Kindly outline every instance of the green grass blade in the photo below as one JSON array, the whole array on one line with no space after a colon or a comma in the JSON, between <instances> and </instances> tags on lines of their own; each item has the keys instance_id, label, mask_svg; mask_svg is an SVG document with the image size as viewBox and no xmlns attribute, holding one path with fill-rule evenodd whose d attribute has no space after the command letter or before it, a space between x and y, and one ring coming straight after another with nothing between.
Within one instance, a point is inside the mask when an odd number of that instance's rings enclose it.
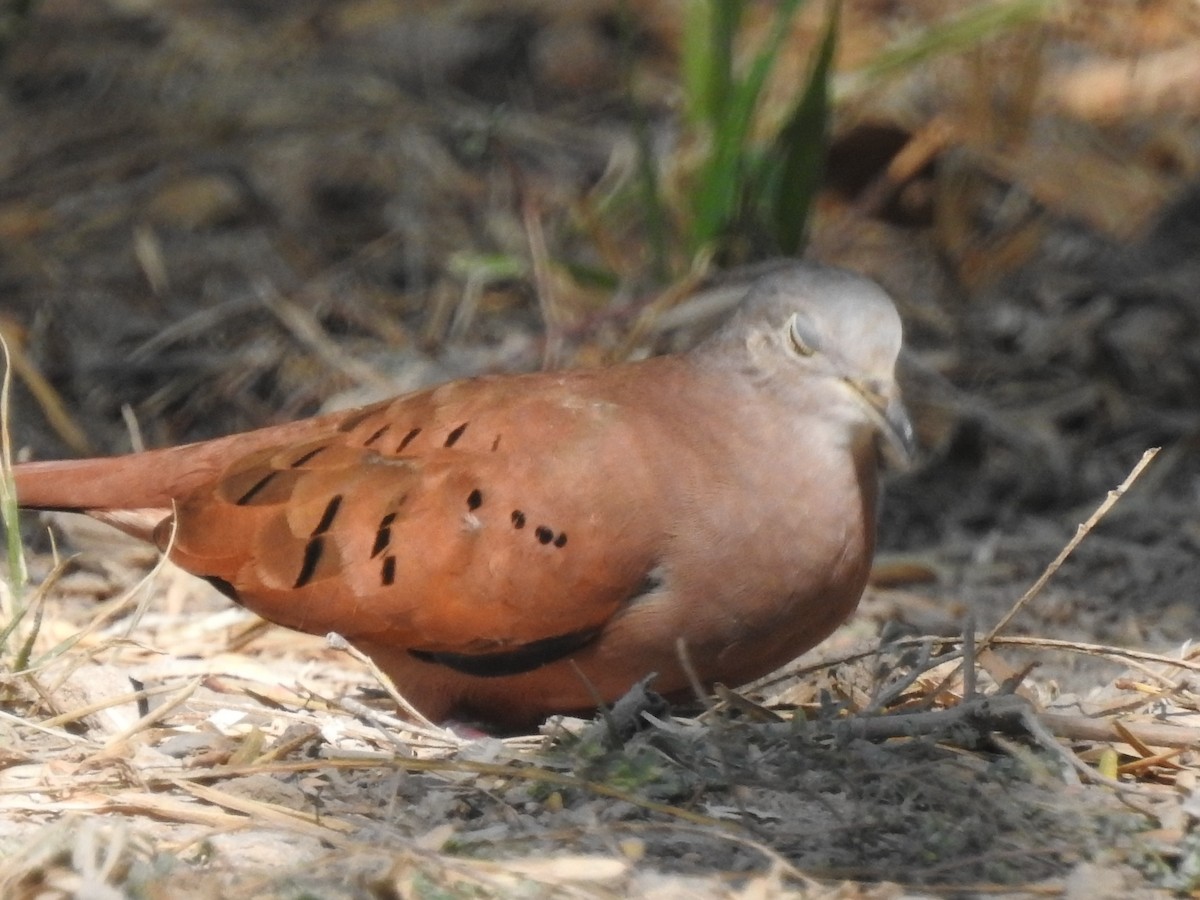
<instances>
[{"instance_id":1,"label":"green grass blade","mask_svg":"<svg viewBox=\"0 0 1200 900\"><path fill-rule=\"evenodd\" d=\"M765 44L756 55L745 78L738 86L732 101L733 107L729 113L748 124L752 119L763 87L778 57L780 49L793 19L804 0L782 0L777 10L770 33Z\"/></svg>"},{"instance_id":2,"label":"green grass blade","mask_svg":"<svg viewBox=\"0 0 1200 900\"><path fill-rule=\"evenodd\" d=\"M644 107L636 101L633 80L635 51L634 46L635 22L628 0L621 0L619 5L620 19L620 47L625 95L632 113L632 123L636 152L636 187L645 224L652 273L656 280L666 280L669 268L669 216L659 177L659 167L654 152L651 128Z\"/></svg>"},{"instance_id":3,"label":"green grass blade","mask_svg":"<svg viewBox=\"0 0 1200 900\"><path fill-rule=\"evenodd\" d=\"M9 347L0 335L0 350L4 358L4 370L0 388L0 514L6 531L9 574L15 596L19 596L26 582L27 574L20 540L18 503L12 473L13 459L10 434L8 426L11 390L12 368Z\"/></svg>"},{"instance_id":4,"label":"green grass blade","mask_svg":"<svg viewBox=\"0 0 1200 900\"><path fill-rule=\"evenodd\" d=\"M23 615L22 597L27 578L27 574L20 537L19 512L12 470L11 438L8 427L12 371L10 352L5 340L0 335L0 346L4 359L3 379L0 383L0 519L4 525L8 567L8 580L14 608L0 611L11 620L0 636L0 651L3 651L8 638Z\"/></svg>"},{"instance_id":5,"label":"green grass blade","mask_svg":"<svg viewBox=\"0 0 1200 900\"><path fill-rule=\"evenodd\" d=\"M693 252L719 238L733 220L741 200L750 149L750 131L762 88L774 65L791 21L803 0L783 0L776 13L769 38L753 61L745 79L735 85L723 116L714 123L710 156L701 170L693 205Z\"/></svg>"},{"instance_id":6,"label":"green grass blade","mask_svg":"<svg viewBox=\"0 0 1200 900\"><path fill-rule=\"evenodd\" d=\"M802 97L777 137L774 154L778 167L778 175L767 188L771 193L763 205L770 209L774 235L780 251L786 254L798 254L802 247L812 204L822 180L827 147L830 117L830 76L836 47L840 14L840 0L833 0L820 46Z\"/></svg>"},{"instance_id":7,"label":"green grass blade","mask_svg":"<svg viewBox=\"0 0 1200 900\"><path fill-rule=\"evenodd\" d=\"M733 62L734 50L734 37L739 27L745 0L689 0L685 13L681 61L687 113L693 127L714 126L725 115L734 82Z\"/></svg>"}]
</instances>

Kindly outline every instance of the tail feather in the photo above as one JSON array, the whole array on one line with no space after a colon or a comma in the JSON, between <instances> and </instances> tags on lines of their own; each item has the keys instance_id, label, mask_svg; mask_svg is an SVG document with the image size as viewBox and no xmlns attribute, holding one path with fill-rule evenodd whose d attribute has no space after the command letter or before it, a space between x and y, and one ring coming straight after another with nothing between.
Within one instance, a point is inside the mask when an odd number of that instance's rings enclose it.
<instances>
[{"instance_id":1,"label":"tail feather","mask_svg":"<svg viewBox=\"0 0 1200 900\"><path fill-rule=\"evenodd\" d=\"M335 428L345 412L190 444L106 458L28 462L16 465L13 471L18 502L21 508L85 513L104 520L134 535L145 536L144 529L129 523L157 515L159 520L169 515L173 502L219 477L230 463L251 453L277 445L318 437Z\"/></svg>"},{"instance_id":2,"label":"tail feather","mask_svg":"<svg viewBox=\"0 0 1200 900\"><path fill-rule=\"evenodd\" d=\"M165 471L156 455L139 453L120 457L23 463L14 467L14 479L19 506L29 509L78 512L106 509L169 508L174 495L186 487Z\"/></svg>"}]
</instances>

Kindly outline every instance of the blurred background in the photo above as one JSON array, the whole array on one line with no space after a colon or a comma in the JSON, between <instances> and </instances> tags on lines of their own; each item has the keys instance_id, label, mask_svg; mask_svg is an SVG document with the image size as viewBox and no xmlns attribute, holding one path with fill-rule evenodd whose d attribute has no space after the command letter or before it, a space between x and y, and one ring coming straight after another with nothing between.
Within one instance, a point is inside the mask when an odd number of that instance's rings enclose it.
<instances>
[{"instance_id":1,"label":"blurred background","mask_svg":"<svg viewBox=\"0 0 1200 900\"><path fill-rule=\"evenodd\" d=\"M15 388L10 416L15 445L38 457L108 453L210 437L480 372L592 365L688 346L718 318L710 299L764 258L802 254L873 275L898 299L909 338L901 376L924 451L916 469L892 477L883 515L881 572L862 621L925 633L958 632L965 610L994 621L1150 445L1165 450L1023 621L1044 633L1163 647L1188 639L1200 623L1200 85L1200 6L1191 0L720 2L677 0L342 0L6 0L0 23L0 324L14 358Z\"/></svg>"}]
</instances>

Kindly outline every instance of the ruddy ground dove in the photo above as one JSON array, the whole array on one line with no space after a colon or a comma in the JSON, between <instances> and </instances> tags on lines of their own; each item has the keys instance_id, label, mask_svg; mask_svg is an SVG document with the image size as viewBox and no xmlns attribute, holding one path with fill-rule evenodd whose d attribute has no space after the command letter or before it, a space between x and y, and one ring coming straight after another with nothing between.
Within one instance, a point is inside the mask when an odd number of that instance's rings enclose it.
<instances>
[{"instance_id":1,"label":"ruddy ground dove","mask_svg":"<svg viewBox=\"0 0 1200 900\"><path fill-rule=\"evenodd\" d=\"M611 702L649 673L657 673L656 689L669 697L690 691L678 644L703 683L745 683L786 663L827 636L855 607L867 581L873 550L881 447L909 451L913 434L894 379L902 326L890 298L872 282L848 271L790 262L754 281L729 322L689 353L596 369L477 377L356 409L198 443L111 458L21 464L16 469L16 488L23 507L83 512L157 544L177 563L272 622L311 633L339 632L375 660L411 702L432 719L466 718L508 727L524 727L549 714L593 708L596 696Z\"/></svg>"}]
</instances>

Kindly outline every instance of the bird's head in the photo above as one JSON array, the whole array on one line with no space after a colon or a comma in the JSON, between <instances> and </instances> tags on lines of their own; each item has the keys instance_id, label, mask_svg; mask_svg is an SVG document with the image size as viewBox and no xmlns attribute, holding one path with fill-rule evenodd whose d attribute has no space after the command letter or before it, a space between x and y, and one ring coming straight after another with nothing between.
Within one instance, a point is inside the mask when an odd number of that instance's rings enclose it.
<instances>
[{"instance_id":1,"label":"bird's head","mask_svg":"<svg viewBox=\"0 0 1200 900\"><path fill-rule=\"evenodd\" d=\"M844 417L851 424L867 423L879 432L887 462L906 467L916 450L913 429L896 381L895 370L902 343L902 323L890 296L872 280L842 269L796 261L755 279L734 316L707 341L704 347L738 366L754 379L766 379L780 392L797 394L798 403L813 389L814 379L836 385L834 396L845 400L824 410L831 417Z\"/></svg>"}]
</instances>

